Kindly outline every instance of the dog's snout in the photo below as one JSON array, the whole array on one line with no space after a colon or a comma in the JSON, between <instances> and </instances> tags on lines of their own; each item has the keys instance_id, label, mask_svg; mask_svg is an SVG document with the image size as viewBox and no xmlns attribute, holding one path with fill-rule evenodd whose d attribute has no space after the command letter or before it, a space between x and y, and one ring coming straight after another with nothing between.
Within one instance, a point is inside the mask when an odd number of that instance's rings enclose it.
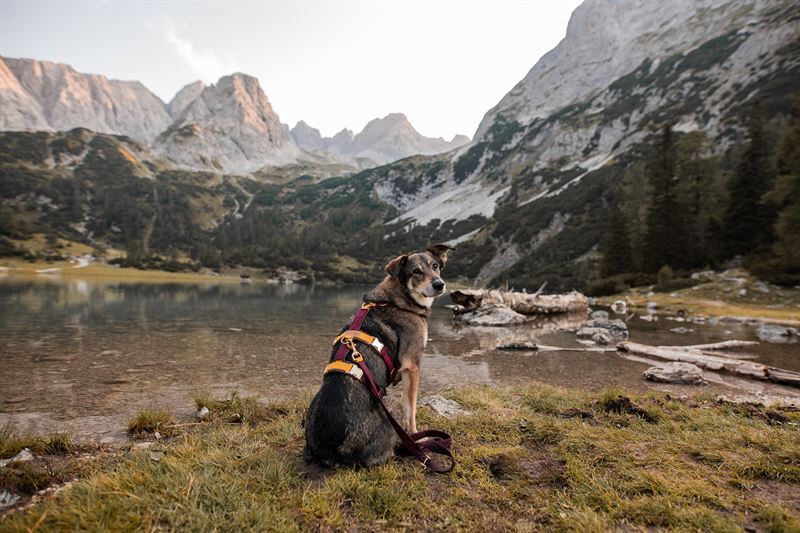
<instances>
[{"instance_id":1,"label":"dog's snout","mask_svg":"<svg viewBox=\"0 0 800 533\"><path fill-rule=\"evenodd\" d=\"M435 290L440 291L444 289L445 285L444 280L438 278L434 280L433 279L432 286Z\"/></svg>"}]
</instances>

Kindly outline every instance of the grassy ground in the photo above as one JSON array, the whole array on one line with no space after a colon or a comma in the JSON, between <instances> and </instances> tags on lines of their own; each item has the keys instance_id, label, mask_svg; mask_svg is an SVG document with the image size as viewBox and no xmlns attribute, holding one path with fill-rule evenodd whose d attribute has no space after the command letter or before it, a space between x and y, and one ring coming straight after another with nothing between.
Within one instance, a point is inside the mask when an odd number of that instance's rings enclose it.
<instances>
[{"instance_id":1,"label":"grassy ground","mask_svg":"<svg viewBox=\"0 0 800 533\"><path fill-rule=\"evenodd\" d=\"M78 470L81 479L56 495L5 516L0 529L9 531L77 529L104 530L238 530L450 529L589 530L666 528L670 529L735 531L747 528L769 531L800 530L800 413L698 400L682 401L658 394L620 399L620 391L608 390L598 395L537 385L522 389L476 387L446 393L474 413L454 420L441 419L426 408L420 410L421 426L442 428L453 435L459 465L448 475L425 474L418 463L404 458L370 470L325 470L306 464L301 456L303 402L268 406L239 396L225 401L198 397L198 404L210 409L207 421L197 424L173 424L174 436L144 449L132 449L123 458ZM152 414L142 418L163 429L170 417Z\"/></svg>"},{"instance_id":2,"label":"grassy ground","mask_svg":"<svg viewBox=\"0 0 800 533\"><path fill-rule=\"evenodd\" d=\"M719 317L725 316L744 319L753 318L778 323L793 325L800 325L800 289L767 285L756 280L743 270L732 270L722 274L716 274L712 280L692 287L667 293L665 292L650 294L650 287L640 287L631 289L625 293L597 299L602 303L610 305L616 300L630 298L637 308L644 309L648 302L656 302L659 311L675 312L682 309L692 314ZM739 293L744 288L744 294Z\"/></svg>"}]
</instances>

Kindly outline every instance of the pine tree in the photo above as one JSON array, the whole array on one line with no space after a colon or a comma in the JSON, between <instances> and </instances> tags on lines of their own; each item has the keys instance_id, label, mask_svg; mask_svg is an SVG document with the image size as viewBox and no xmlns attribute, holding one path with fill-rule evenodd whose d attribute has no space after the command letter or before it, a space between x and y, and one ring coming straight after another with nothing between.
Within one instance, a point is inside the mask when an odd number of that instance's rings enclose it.
<instances>
[{"instance_id":1,"label":"pine tree","mask_svg":"<svg viewBox=\"0 0 800 533\"><path fill-rule=\"evenodd\" d=\"M772 209L762 201L762 197L770 190L773 184L773 176L768 145L764 130L763 110L757 101L750 109L747 126L747 142L734 174L729 183L729 202L723 221L723 247L725 256L748 255L771 244L773 237L772 225L774 221L774 215Z\"/></svg>"},{"instance_id":2,"label":"pine tree","mask_svg":"<svg viewBox=\"0 0 800 533\"><path fill-rule=\"evenodd\" d=\"M780 211L774 228L776 239L772 250L778 261L778 265L787 273L800 273L800 93L795 99L791 121L784 131L778 146L776 159L778 175L773 188L765 197L770 207L776 208Z\"/></svg>"},{"instance_id":3,"label":"pine tree","mask_svg":"<svg viewBox=\"0 0 800 533\"><path fill-rule=\"evenodd\" d=\"M642 268L647 272L656 273L662 266L669 266L675 269L686 266L690 261L687 251L687 239L685 233L684 213L682 207L677 200L674 145L670 125L664 125L656 158L649 171L652 188L652 199L648 210L646 228L643 241L642 260Z\"/></svg>"},{"instance_id":4,"label":"pine tree","mask_svg":"<svg viewBox=\"0 0 800 533\"><path fill-rule=\"evenodd\" d=\"M609 209L609 213L608 226L602 246L601 276L607 277L634 271L634 266L631 252L630 239L628 234L627 223L620 208L616 205L612 205Z\"/></svg>"},{"instance_id":5,"label":"pine tree","mask_svg":"<svg viewBox=\"0 0 800 533\"><path fill-rule=\"evenodd\" d=\"M630 245L635 271L639 266L639 260L642 255L642 245L651 193L651 187L646 175L646 169L643 161L638 161L625 171L618 193L618 205L627 223L627 228L630 239Z\"/></svg>"}]
</instances>

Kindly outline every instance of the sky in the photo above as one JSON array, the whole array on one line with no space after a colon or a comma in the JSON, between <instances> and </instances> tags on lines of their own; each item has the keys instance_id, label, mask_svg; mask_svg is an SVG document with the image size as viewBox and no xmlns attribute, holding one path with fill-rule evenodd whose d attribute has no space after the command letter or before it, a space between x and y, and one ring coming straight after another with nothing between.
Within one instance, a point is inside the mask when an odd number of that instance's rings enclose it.
<instances>
[{"instance_id":1,"label":"sky","mask_svg":"<svg viewBox=\"0 0 800 533\"><path fill-rule=\"evenodd\" d=\"M126 80L138 80L167 103L181 87L198 79L210 84L227 74L242 72L256 76L282 121L292 126L301 119L330 136L345 127L359 132L369 120L395 112L403 112L424 136L451 138L457 133L472 136L484 114L523 78L538 59L564 37L569 17L580 0L474 1L380 1L362 2L304 1L250 1L38 0L0 0L0 55L68 63L78 71Z\"/></svg>"}]
</instances>

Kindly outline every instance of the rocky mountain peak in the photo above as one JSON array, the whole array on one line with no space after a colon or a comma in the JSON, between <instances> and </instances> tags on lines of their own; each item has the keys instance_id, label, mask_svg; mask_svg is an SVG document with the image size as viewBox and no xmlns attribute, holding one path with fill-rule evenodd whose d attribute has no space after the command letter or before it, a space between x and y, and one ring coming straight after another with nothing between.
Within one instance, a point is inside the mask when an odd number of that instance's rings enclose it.
<instances>
[{"instance_id":1,"label":"rocky mountain peak","mask_svg":"<svg viewBox=\"0 0 800 533\"><path fill-rule=\"evenodd\" d=\"M177 119L189 104L197 98L202 92L206 86L203 82L198 80L185 86L178 92L168 104L167 109L170 115L173 119Z\"/></svg>"},{"instance_id":2,"label":"rocky mountain peak","mask_svg":"<svg viewBox=\"0 0 800 533\"><path fill-rule=\"evenodd\" d=\"M111 80L101 75L79 73L67 65L30 59L0 58L5 65L0 81L0 107L5 115L17 118L3 118L3 129L8 129L22 117L29 117L30 121L24 129L43 129L68 130L77 127L83 127L99 132L128 135L140 141L148 142L152 140L170 124L171 120L163 102L139 82Z\"/></svg>"},{"instance_id":3,"label":"rocky mountain peak","mask_svg":"<svg viewBox=\"0 0 800 533\"><path fill-rule=\"evenodd\" d=\"M743 0L735 2L724 0L698 0L691 2L651 2L647 0L634 0L623 2L612 0L586 0L572 13L565 37L557 46L542 57L529 72L500 102L485 115L475 135L476 139L483 137L500 113L524 124L535 118L543 118L569 104L592 96L616 79L636 68L646 59L656 62L681 50L688 50L715 35L746 25L748 20L769 7L771 3L765 0Z\"/></svg>"}]
</instances>

